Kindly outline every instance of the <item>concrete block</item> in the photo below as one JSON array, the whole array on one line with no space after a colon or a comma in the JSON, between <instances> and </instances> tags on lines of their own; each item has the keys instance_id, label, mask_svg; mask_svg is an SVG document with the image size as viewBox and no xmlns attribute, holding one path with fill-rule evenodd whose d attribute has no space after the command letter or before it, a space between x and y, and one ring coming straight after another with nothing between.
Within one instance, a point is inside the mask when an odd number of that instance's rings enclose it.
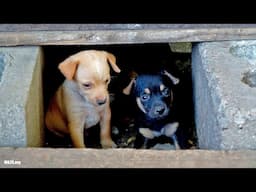
<instances>
[{"instance_id":1,"label":"concrete block","mask_svg":"<svg viewBox=\"0 0 256 192\"><path fill-rule=\"evenodd\" d=\"M220 149L224 150L233 149L256 149L256 75L256 41L225 41L221 42L205 42L194 45L192 51L192 74L194 95L195 115L195 119L199 148L204 149Z\"/></svg>"},{"instance_id":2,"label":"concrete block","mask_svg":"<svg viewBox=\"0 0 256 192\"><path fill-rule=\"evenodd\" d=\"M0 146L27 147L33 147L42 146L43 142L43 117L42 74L43 60L41 48L37 46L33 46L29 47L1 47L0 50L0 124Z\"/></svg>"}]
</instances>

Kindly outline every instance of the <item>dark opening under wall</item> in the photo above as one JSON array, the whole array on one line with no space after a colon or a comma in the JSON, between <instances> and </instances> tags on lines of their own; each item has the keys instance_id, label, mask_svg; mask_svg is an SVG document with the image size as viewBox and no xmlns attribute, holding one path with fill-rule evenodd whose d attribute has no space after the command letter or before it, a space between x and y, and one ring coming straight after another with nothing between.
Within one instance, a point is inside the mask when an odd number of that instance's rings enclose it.
<instances>
[{"instance_id":1,"label":"dark opening under wall","mask_svg":"<svg viewBox=\"0 0 256 192\"><path fill-rule=\"evenodd\" d=\"M175 113L175 117L179 123L179 127L176 133L182 149L197 148L197 140L195 132L193 109L191 71L191 53L182 53L172 52L168 43L149 43L147 44L133 44L111 45L92 45L86 46L82 45L74 46L43 46L44 58L45 65L44 72L44 110L46 110L50 99L60 84L64 81L64 77L58 69L58 64L71 55L83 50L95 49L108 51L116 56L117 64L122 71L119 75L111 70L111 82L109 86L109 91L111 96L112 122L112 137L119 147L132 148L133 144L134 131L131 125L132 121L130 104L122 100L118 96L122 90L129 82L129 74L132 70L138 73L138 74L146 72L156 72L160 69L164 68L176 77L180 78L180 83L173 88L174 97L173 106L173 113ZM60 138L49 133L46 128L45 135L45 147L73 147L69 137L65 138ZM100 148L99 139L99 127L98 125L93 128L87 129L85 136L86 137L85 142L87 147ZM170 141L165 138L160 138L154 142L156 143L165 143ZM118 135L116 129L120 130Z\"/></svg>"}]
</instances>

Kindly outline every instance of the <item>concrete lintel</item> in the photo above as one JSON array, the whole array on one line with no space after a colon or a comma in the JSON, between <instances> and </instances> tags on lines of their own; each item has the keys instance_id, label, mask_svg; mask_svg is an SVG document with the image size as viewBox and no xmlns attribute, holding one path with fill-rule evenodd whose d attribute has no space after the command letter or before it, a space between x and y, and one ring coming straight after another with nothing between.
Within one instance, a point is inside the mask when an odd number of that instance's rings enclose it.
<instances>
[{"instance_id":1,"label":"concrete lintel","mask_svg":"<svg viewBox=\"0 0 256 192\"><path fill-rule=\"evenodd\" d=\"M0 26L0 46L29 45L85 45L108 44L119 44L142 43L155 43L178 42L195 42L210 41L233 40L252 39L256 39L256 24L123 24L67 24L22 24L4 24Z\"/></svg>"}]
</instances>

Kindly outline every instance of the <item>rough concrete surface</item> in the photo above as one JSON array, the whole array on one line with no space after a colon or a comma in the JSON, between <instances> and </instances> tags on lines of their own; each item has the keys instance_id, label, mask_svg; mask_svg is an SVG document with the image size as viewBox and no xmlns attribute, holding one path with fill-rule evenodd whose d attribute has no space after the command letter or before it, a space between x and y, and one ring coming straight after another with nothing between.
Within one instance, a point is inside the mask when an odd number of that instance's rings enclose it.
<instances>
[{"instance_id":1,"label":"rough concrete surface","mask_svg":"<svg viewBox=\"0 0 256 192\"><path fill-rule=\"evenodd\" d=\"M43 130L42 117L43 113L42 100L42 68L42 56L41 50L38 46L32 47L0 47L0 53L2 65L2 72L0 84L0 146L11 146L15 147L36 146L41 146L43 142L43 136L42 132Z\"/></svg>"},{"instance_id":2,"label":"rough concrete surface","mask_svg":"<svg viewBox=\"0 0 256 192\"><path fill-rule=\"evenodd\" d=\"M256 39L256 24L138 24L134 24L0 24L0 45L3 46L30 45L80 45L113 44L147 43L176 42L192 42L213 41L230 40L251 39Z\"/></svg>"},{"instance_id":3,"label":"rough concrete surface","mask_svg":"<svg viewBox=\"0 0 256 192\"><path fill-rule=\"evenodd\" d=\"M255 78L254 73L256 69L254 54L256 45L256 41L225 41L221 42L206 42L195 45L192 52L192 69L194 97L195 111L195 121L198 138L199 148L204 149L256 149L256 88L252 86L250 82L254 82Z\"/></svg>"},{"instance_id":4,"label":"rough concrete surface","mask_svg":"<svg viewBox=\"0 0 256 192\"><path fill-rule=\"evenodd\" d=\"M93 149L89 148L85 149L43 148L0 148L0 168L256 168L256 154L254 150L232 151L197 150L151 150L121 149Z\"/></svg>"}]
</instances>

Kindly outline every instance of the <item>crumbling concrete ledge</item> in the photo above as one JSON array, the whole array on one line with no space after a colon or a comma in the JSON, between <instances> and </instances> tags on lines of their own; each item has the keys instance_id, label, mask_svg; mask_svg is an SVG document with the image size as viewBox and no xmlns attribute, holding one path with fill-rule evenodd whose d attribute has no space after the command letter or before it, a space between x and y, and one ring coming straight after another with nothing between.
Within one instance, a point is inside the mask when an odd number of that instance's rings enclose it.
<instances>
[{"instance_id":1,"label":"crumbling concrete ledge","mask_svg":"<svg viewBox=\"0 0 256 192\"><path fill-rule=\"evenodd\" d=\"M195 114L195 120L199 146L200 149L223 149L227 150L246 149L256 149L256 41L225 41L221 42L209 42L199 43L193 46L192 55L192 71L194 96Z\"/></svg>"},{"instance_id":2,"label":"crumbling concrete ledge","mask_svg":"<svg viewBox=\"0 0 256 192\"><path fill-rule=\"evenodd\" d=\"M21 47L1 47L0 50L0 120L0 146L26 147L30 146L31 147L42 146L43 142L43 113L42 80L42 69L43 65L41 48L37 46L31 46L25 47L19 46Z\"/></svg>"},{"instance_id":3,"label":"crumbling concrete ledge","mask_svg":"<svg viewBox=\"0 0 256 192\"><path fill-rule=\"evenodd\" d=\"M69 149L59 148L0 148L0 168L256 168L256 152L253 150L231 151L200 150L149 150L123 149L94 149L90 148L84 149L77 149L73 148Z\"/></svg>"}]
</instances>

